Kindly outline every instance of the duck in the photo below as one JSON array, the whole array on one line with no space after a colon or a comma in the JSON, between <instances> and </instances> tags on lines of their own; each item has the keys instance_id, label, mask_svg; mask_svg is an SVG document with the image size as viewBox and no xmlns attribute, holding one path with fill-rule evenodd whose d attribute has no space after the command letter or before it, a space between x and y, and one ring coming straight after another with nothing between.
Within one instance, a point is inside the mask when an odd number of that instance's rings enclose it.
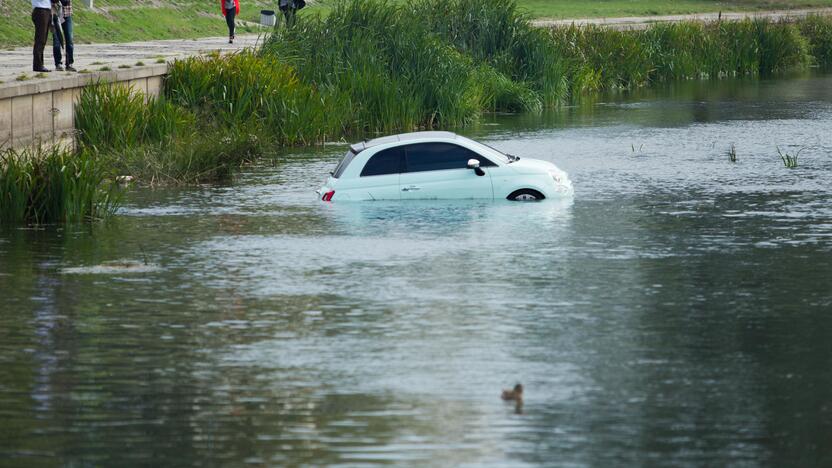
<instances>
[{"instance_id":1,"label":"duck","mask_svg":"<svg viewBox=\"0 0 832 468\"><path fill-rule=\"evenodd\" d=\"M523 387L521 383L516 384L512 390L503 390L502 393L501 398L506 401L515 401L522 404L523 398Z\"/></svg>"}]
</instances>

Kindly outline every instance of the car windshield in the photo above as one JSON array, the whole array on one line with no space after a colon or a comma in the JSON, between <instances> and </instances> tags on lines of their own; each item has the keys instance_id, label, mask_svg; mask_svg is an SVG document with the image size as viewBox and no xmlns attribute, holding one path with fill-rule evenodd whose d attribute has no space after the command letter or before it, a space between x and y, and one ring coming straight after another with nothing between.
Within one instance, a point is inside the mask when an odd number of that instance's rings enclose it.
<instances>
[{"instance_id":1,"label":"car windshield","mask_svg":"<svg viewBox=\"0 0 832 468\"><path fill-rule=\"evenodd\" d=\"M513 158L494 148L488 145L469 139L468 141L475 145L479 151L483 156L487 156L497 160L503 163L509 163L513 162Z\"/></svg>"},{"instance_id":2,"label":"car windshield","mask_svg":"<svg viewBox=\"0 0 832 468\"><path fill-rule=\"evenodd\" d=\"M333 171L331 173L332 176L337 179L341 176L353 159L355 157L356 153L350 148Z\"/></svg>"}]
</instances>

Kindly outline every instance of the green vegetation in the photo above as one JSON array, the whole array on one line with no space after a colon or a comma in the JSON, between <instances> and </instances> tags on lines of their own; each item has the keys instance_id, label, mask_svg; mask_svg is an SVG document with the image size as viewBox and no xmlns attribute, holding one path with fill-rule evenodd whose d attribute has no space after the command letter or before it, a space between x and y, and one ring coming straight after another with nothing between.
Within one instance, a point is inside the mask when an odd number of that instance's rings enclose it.
<instances>
[{"instance_id":1,"label":"green vegetation","mask_svg":"<svg viewBox=\"0 0 832 468\"><path fill-rule=\"evenodd\" d=\"M799 23L801 34L809 40L811 54L819 65L828 68L832 63L832 21L827 17L814 15Z\"/></svg>"},{"instance_id":2,"label":"green vegetation","mask_svg":"<svg viewBox=\"0 0 832 468\"><path fill-rule=\"evenodd\" d=\"M675 15L726 12L750 12L832 7L832 0L584 0L580 1L570 0L520 0L518 4L521 10L533 18L565 19L583 18L644 17L660 15ZM337 0L323 0L302 12L325 15L330 13ZM407 0L395 0L399 3L405 3Z\"/></svg>"},{"instance_id":3,"label":"green vegetation","mask_svg":"<svg viewBox=\"0 0 832 468\"><path fill-rule=\"evenodd\" d=\"M787 0L724 0L720 1L710 0L585 0L581 1L567 0L522 0L519 5L531 15L538 18L577 18L643 16L685 14L690 14L722 11L727 12L773 10L784 10L797 8L832 7L832 1L828 0L801 1Z\"/></svg>"},{"instance_id":4,"label":"green vegetation","mask_svg":"<svg viewBox=\"0 0 832 468\"><path fill-rule=\"evenodd\" d=\"M564 104L596 91L635 88L663 81L765 75L815 62L826 63L828 55L810 53L824 48L813 40L824 35L803 36L807 24L764 21L662 24L644 31L624 32L592 27L534 28L512 0L415 0L404 5L377 0L359 0L338 3L327 17L311 16L300 18L294 26L278 28L260 50L228 55L217 54L174 61L165 85L165 98L147 100L115 87L96 87L86 91L76 111L81 146L114 155L111 164L122 173L148 182L195 182L228 178L236 166L262 153L265 147L314 144L333 139L421 129L467 126L488 111L535 111ZM825 31L832 18L811 18L812 30Z\"/></svg>"},{"instance_id":5,"label":"green vegetation","mask_svg":"<svg viewBox=\"0 0 832 468\"><path fill-rule=\"evenodd\" d=\"M257 136L238 125L221 126L210 120L198 120L194 114L162 98L149 98L127 87L98 84L84 89L76 109L76 125L80 150L95 154L120 176L128 175L147 183L194 183L227 180L241 163L261 155L263 146Z\"/></svg>"},{"instance_id":6,"label":"green vegetation","mask_svg":"<svg viewBox=\"0 0 832 468\"><path fill-rule=\"evenodd\" d=\"M783 153L778 145L776 149L783 163L786 168L793 169L798 166L798 160L800 153L806 148L801 148L794 154L787 153Z\"/></svg>"},{"instance_id":7,"label":"green vegetation","mask_svg":"<svg viewBox=\"0 0 832 468\"><path fill-rule=\"evenodd\" d=\"M312 144L334 135L340 136L343 132L342 120L344 104L333 94L320 92L308 84L302 83L289 65L269 56L259 57L250 51L237 54L195 57L173 63L169 71L165 86L166 93L170 101L197 113L200 121L211 122L217 127L246 129L246 133L256 134L273 143L287 145Z\"/></svg>"},{"instance_id":8,"label":"green vegetation","mask_svg":"<svg viewBox=\"0 0 832 468\"><path fill-rule=\"evenodd\" d=\"M225 36L227 30L218 7L218 2L190 0L162 3L151 0L95 0L96 11L90 11L80 2L74 5L75 43L120 42L214 36ZM519 4L522 11L535 18L568 18L643 16L726 11L750 11L818 7L832 7L832 0L583 0L521 0ZM0 14L4 19L0 24L0 47L30 45L32 39L31 8L30 3L19 1L0 2ZM259 28L251 23L258 23L260 8L275 9L275 2L267 0L247 0L242 4L238 33L259 32ZM328 15L338 2L334 0L322 0L301 11L301 16Z\"/></svg>"},{"instance_id":9,"label":"green vegetation","mask_svg":"<svg viewBox=\"0 0 832 468\"><path fill-rule=\"evenodd\" d=\"M123 42L183 38L195 38L227 35L227 28L221 14L218 1L178 0L174 2L160 2L152 0L95 0L95 11L88 10L82 2L73 2L75 44ZM0 47L15 46L31 46L33 30L31 20L31 3L14 0L0 3ZM260 32L259 28L241 21L259 21L260 8L275 8L275 3L265 0L246 0L243 4L237 34Z\"/></svg>"},{"instance_id":10,"label":"green vegetation","mask_svg":"<svg viewBox=\"0 0 832 468\"><path fill-rule=\"evenodd\" d=\"M308 145L345 137L355 138L382 133L465 126L489 111L537 111L571 102L598 91L635 88L665 81L765 75L815 63L830 66L832 17L815 17L795 23L760 21L660 24L643 31L623 32L594 27L535 28L512 0L414 0L405 4L374 0L355 0L336 4L328 16L306 15L289 28L279 27L260 50L227 55L216 54L175 61L165 82L165 97L149 98L123 86L99 85L85 89L76 108L77 151L30 154L8 153L2 165L2 219L46 222L96 217L110 212L115 203L109 183L127 175L144 183L191 183L227 180L240 165L280 145ZM798 154L780 154L786 167L796 167ZM736 160L733 148L728 159Z\"/></svg>"},{"instance_id":11,"label":"green vegetation","mask_svg":"<svg viewBox=\"0 0 832 468\"><path fill-rule=\"evenodd\" d=\"M115 211L119 202L119 190L105 164L93 154L86 152L75 153L59 148L47 149L38 148L19 151L6 150L0 154L0 223L22 223L39 224L61 222L74 222L107 217Z\"/></svg>"}]
</instances>

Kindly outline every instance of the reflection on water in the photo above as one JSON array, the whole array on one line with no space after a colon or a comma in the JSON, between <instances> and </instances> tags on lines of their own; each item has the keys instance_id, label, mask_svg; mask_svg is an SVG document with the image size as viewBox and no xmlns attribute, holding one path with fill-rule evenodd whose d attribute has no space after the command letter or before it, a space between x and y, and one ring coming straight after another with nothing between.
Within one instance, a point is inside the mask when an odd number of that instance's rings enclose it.
<instances>
[{"instance_id":1,"label":"reflection on water","mask_svg":"<svg viewBox=\"0 0 832 468\"><path fill-rule=\"evenodd\" d=\"M495 116L468 133L513 154L551 160L568 171L576 186L575 201L519 204L502 201L323 204L312 193L343 150L331 147L287 154L281 164L248 168L235 185L132 192L120 217L100 226L0 231L0 454L10 465L65 464L325 464L506 465L717 464L830 465L832 330L832 211L829 201L832 166L832 77L688 84L608 98L542 116ZM526 386L523 413L500 399L500 391L520 381ZM784 169L775 148L805 148L797 170ZM731 164L725 152L734 144L739 162Z\"/></svg>"}]
</instances>

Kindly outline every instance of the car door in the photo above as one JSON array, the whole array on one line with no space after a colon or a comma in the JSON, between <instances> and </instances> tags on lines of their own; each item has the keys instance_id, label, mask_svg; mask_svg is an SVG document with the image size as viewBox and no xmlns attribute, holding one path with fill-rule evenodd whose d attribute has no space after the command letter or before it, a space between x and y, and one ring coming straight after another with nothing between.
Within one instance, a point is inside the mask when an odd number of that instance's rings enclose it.
<instances>
[{"instance_id":1,"label":"car door","mask_svg":"<svg viewBox=\"0 0 832 468\"><path fill-rule=\"evenodd\" d=\"M403 163L402 158L402 152L399 147L380 151L370 157L362 169L359 176L355 181L355 185L351 191L356 199L379 200L400 200L400 174Z\"/></svg>"},{"instance_id":2,"label":"car door","mask_svg":"<svg viewBox=\"0 0 832 468\"><path fill-rule=\"evenodd\" d=\"M404 169L399 179L402 199L448 199L493 198L493 191L489 168L496 164L474 152L457 144L436 142L407 145L403 147L404 157ZM468 159L478 159L485 173L482 177L477 175L475 171L467 168Z\"/></svg>"}]
</instances>

